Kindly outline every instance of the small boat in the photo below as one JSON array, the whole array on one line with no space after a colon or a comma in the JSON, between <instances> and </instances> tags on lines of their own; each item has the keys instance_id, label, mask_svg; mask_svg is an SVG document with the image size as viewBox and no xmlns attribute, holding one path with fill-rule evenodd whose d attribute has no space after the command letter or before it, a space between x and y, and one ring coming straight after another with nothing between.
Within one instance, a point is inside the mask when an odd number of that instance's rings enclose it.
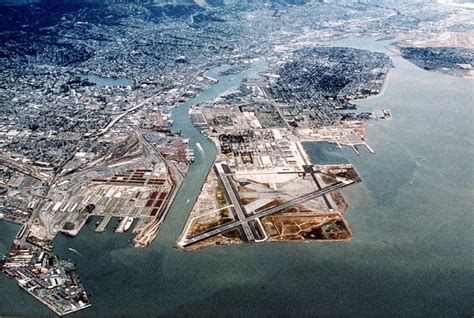
<instances>
[{"instance_id":1,"label":"small boat","mask_svg":"<svg viewBox=\"0 0 474 318\"><path fill-rule=\"evenodd\" d=\"M129 216L124 226L124 231L128 231L131 226L133 222L134 218L130 217Z\"/></svg>"},{"instance_id":2,"label":"small boat","mask_svg":"<svg viewBox=\"0 0 474 318\"><path fill-rule=\"evenodd\" d=\"M68 248L69 250L81 256L83 255L76 250L72 248Z\"/></svg>"},{"instance_id":3,"label":"small boat","mask_svg":"<svg viewBox=\"0 0 474 318\"><path fill-rule=\"evenodd\" d=\"M205 154L201 144L198 142L197 141L196 146L203 156L205 156Z\"/></svg>"}]
</instances>

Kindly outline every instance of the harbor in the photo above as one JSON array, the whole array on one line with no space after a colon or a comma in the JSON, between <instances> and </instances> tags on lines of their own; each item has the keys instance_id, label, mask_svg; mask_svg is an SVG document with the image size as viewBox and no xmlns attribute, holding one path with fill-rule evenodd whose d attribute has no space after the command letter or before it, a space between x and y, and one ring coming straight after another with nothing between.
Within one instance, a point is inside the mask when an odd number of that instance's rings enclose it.
<instances>
[{"instance_id":1,"label":"harbor","mask_svg":"<svg viewBox=\"0 0 474 318\"><path fill-rule=\"evenodd\" d=\"M92 307L72 315L76 317L105 316L115 311L132 317L139 311L143 316L204 315L232 316L236 314L263 317L269 309L282 316L314 316L315 303L321 316L333 316L335 311L344 316L374 316L421 316L428 314L433 317L459 316L472 310L470 280L472 276L472 201L470 190L472 178L470 158L474 157L470 135L473 119L472 106L464 101L472 99L472 81L422 70L396 56L392 73L384 95L359 102L362 111L389 106L395 118L390 121L373 121L367 129L367 137L376 153L372 155L363 148L359 158L349 146L333 150L352 163L364 181L343 191L349 203L347 218L355 237L351 242L314 244L277 243L227 246L186 253L172 247L181 230L212 162L215 152L213 144L193 127L188 116L188 108L194 101L174 109L175 131L180 130L194 150L196 158L190 169L156 241L147 249L130 249L131 231L118 236L111 231L96 234L93 222L86 224L74 241L59 235L55 240L56 251L61 257L73 259L91 296ZM47 308L39 304L10 280L0 276L0 284L12 289L11 297L0 297L0 306L7 314L20 315L26 311L35 316L54 316ZM211 98L239 83L209 72L220 82L199 96L200 101ZM338 44L383 50L388 43L365 38L349 40ZM9 230L0 222L2 233L0 244L6 250L19 227ZM123 300L123 286L127 286L127 301ZM68 248L79 250L85 256L81 257ZM451 197L460 205L453 210ZM201 144L205 157L199 150L195 143ZM454 297L447 302L447 294Z\"/></svg>"}]
</instances>

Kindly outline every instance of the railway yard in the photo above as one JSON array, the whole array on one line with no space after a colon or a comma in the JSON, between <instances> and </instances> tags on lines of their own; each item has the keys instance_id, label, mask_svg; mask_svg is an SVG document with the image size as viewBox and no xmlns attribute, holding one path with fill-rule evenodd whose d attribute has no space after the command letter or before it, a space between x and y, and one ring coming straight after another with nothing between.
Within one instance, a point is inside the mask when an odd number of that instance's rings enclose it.
<instances>
[{"instance_id":1,"label":"railway yard","mask_svg":"<svg viewBox=\"0 0 474 318\"><path fill-rule=\"evenodd\" d=\"M6 199L2 202L2 218L23 225L12 246L10 253L0 260L0 266L7 275L16 279L20 287L28 292L59 315L65 315L90 306L86 293L75 272L73 263L63 260L51 253L53 249L53 241L58 232L73 237L77 235L83 226L94 217L99 218L95 232L103 232L114 217L120 220L114 231L120 233L129 230L134 222L132 244L137 247L148 246L156 237L167 214L173 198L181 183L190 159L186 144L180 137L151 132L144 133L135 131L111 146L98 157L85 153L76 154L70 163L71 168L53 176L52 171L31 163L12 158L2 161L1 176L3 195ZM175 146L171 161L165 158ZM164 152L159 152L158 147L166 148Z\"/></svg>"},{"instance_id":2,"label":"railway yard","mask_svg":"<svg viewBox=\"0 0 474 318\"><path fill-rule=\"evenodd\" d=\"M110 221L110 217L134 219L138 220L133 230L136 235L133 244L139 246L146 246L152 241L158 232L160 223L166 214L170 204L170 198L179 186L183 175L186 171L186 164L178 166L179 162L168 162L151 142L150 144L141 133L134 132L111 148L103 155L75 168L58 175L49 186L44 186L42 195L37 194L37 199L29 202L30 211L23 212L18 201L18 206L12 206L12 213L3 216L20 223L35 206L37 210L26 224L26 230L22 238L29 242L46 248L51 247L51 242L59 232L72 236L76 236L84 224L94 215ZM23 178L22 182L36 186L40 183L29 175L18 177L19 172L4 168L4 177L11 176L6 186L6 190L19 182L19 178ZM23 197L33 196L35 193L12 191L11 196L16 195L19 201ZM105 220L101 226L102 230L107 225ZM123 231L124 223L119 230Z\"/></svg>"}]
</instances>

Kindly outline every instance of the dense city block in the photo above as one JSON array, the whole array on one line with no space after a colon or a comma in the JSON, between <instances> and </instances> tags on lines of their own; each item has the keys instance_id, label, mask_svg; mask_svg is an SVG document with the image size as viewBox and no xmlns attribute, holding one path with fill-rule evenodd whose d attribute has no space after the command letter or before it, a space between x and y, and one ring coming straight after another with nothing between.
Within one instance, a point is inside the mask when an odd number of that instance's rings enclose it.
<instances>
[{"instance_id":1,"label":"dense city block","mask_svg":"<svg viewBox=\"0 0 474 318\"><path fill-rule=\"evenodd\" d=\"M317 47L319 48L304 49L297 51L292 57L292 61L285 64L277 72L277 80L271 85L270 90L272 96L275 101L282 103L283 113L292 127L319 127L339 124L344 115L339 111L353 109L357 107L349 101L362 98L380 93L391 65L391 61L386 54L349 48L329 47Z\"/></svg>"},{"instance_id":2,"label":"dense city block","mask_svg":"<svg viewBox=\"0 0 474 318\"><path fill-rule=\"evenodd\" d=\"M426 47L422 48L414 47L401 47L400 50L403 57L411 61L416 65L426 70L442 72L459 76L473 76L474 72L473 68L474 66L474 49L470 48L460 48L438 47Z\"/></svg>"}]
</instances>

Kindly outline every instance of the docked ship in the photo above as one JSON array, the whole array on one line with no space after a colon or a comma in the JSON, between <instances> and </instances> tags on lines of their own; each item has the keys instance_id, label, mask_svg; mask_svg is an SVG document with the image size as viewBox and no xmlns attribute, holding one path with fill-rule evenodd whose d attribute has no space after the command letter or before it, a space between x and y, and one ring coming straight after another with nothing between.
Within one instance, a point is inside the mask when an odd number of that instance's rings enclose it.
<instances>
[{"instance_id":1,"label":"docked ship","mask_svg":"<svg viewBox=\"0 0 474 318\"><path fill-rule=\"evenodd\" d=\"M128 231L132 224L134 219L133 217L128 217L123 229L125 230L123 231Z\"/></svg>"}]
</instances>

